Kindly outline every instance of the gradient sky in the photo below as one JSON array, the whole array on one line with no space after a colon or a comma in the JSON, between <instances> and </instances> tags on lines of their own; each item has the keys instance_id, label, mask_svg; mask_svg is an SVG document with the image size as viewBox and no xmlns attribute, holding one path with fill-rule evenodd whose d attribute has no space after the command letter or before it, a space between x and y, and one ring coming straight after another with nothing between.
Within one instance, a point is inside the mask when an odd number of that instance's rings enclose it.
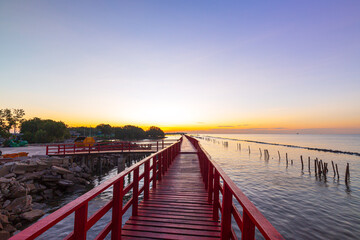
<instances>
[{"instance_id":1,"label":"gradient sky","mask_svg":"<svg viewBox=\"0 0 360 240\"><path fill-rule=\"evenodd\" d=\"M0 108L23 108L26 112L26 118L37 117L62 120L70 126L87 125L95 126L100 123L108 123L114 126L133 124L142 126L157 125L169 131L182 130L186 131L239 133L251 132L360 133L360 1L160 1L32 1L0 0Z\"/></svg>"}]
</instances>

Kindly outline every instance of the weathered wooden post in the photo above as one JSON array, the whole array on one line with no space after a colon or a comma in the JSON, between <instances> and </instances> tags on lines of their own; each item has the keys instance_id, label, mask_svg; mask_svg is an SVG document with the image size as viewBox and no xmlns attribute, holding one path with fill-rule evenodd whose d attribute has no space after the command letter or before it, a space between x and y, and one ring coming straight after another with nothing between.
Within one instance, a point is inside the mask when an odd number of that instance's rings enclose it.
<instances>
[{"instance_id":1,"label":"weathered wooden post","mask_svg":"<svg viewBox=\"0 0 360 240\"><path fill-rule=\"evenodd\" d=\"M302 170L303 172L304 168L303 158L301 154L300 159L301 157Z\"/></svg>"},{"instance_id":2,"label":"weathered wooden post","mask_svg":"<svg viewBox=\"0 0 360 240\"><path fill-rule=\"evenodd\" d=\"M347 165L345 175L345 182L347 186L348 184L348 182L350 179L349 164L348 162Z\"/></svg>"},{"instance_id":3,"label":"weathered wooden post","mask_svg":"<svg viewBox=\"0 0 360 240\"><path fill-rule=\"evenodd\" d=\"M125 170L125 158L122 154L122 156L118 157L117 162L118 173L119 173Z\"/></svg>"},{"instance_id":4,"label":"weathered wooden post","mask_svg":"<svg viewBox=\"0 0 360 240\"><path fill-rule=\"evenodd\" d=\"M279 162L281 159L280 152L278 150Z\"/></svg>"}]
</instances>

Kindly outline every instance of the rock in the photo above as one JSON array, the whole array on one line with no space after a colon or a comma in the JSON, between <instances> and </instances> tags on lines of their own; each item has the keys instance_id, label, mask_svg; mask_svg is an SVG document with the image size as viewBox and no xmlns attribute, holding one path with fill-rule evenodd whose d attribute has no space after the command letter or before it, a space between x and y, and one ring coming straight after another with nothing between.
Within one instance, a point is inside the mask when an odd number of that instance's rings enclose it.
<instances>
[{"instance_id":1,"label":"rock","mask_svg":"<svg viewBox=\"0 0 360 240\"><path fill-rule=\"evenodd\" d=\"M64 195L63 194L60 190L55 190L54 192L56 195L60 197Z\"/></svg>"},{"instance_id":2,"label":"rock","mask_svg":"<svg viewBox=\"0 0 360 240\"><path fill-rule=\"evenodd\" d=\"M36 189L35 185L33 184L26 184L26 186L30 192L31 193L35 191Z\"/></svg>"},{"instance_id":3,"label":"rock","mask_svg":"<svg viewBox=\"0 0 360 240\"><path fill-rule=\"evenodd\" d=\"M8 162L10 163L5 163L0 169L0 177L4 177L6 175L10 173L11 169L14 164L13 162Z\"/></svg>"},{"instance_id":4,"label":"rock","mask_svg":"<svg viewBox=\"0 0 360 240\"><path fill-rule=\"evenodd\" d=\"M46 205L45 203L40 203L34 202L32 205L32 209L43 209L47 206Z\"/></svg>"},{"instance_id":5,"label":"rock","mask_svg":"<svg viewBox=\"0 0 360 240\"><path fill-rule=\"evenodd\" d=\"M10 179L2 177L0 177L0 183L9 183L15 179Z\"/></svg>"},{"instance_id":6,"label":"rock","mask_svg":"<svg viewBox=\"0 0 360 240\"><path fill-rule=\"evenodd\" d=\"M8 189L10 190L9 194L9 198L18 198L26 195L27 194L27 190L26 187L17 182L15 182L14 185L13 185Z\"/></svg>"},{"instance_id":7,"label":"rock","mask_svg":"<svg viewBox=\"0 0 360 240\"><path fill-rule=\"evenodd\" d=\"M42 210L38 209L37 209L21 214L21 218L22 218L28 221L32 222L43 216L45 214Z\"/></svg>"},{"instance_id":8,"label":"rock","mask_svg":"<svg viewBox=\"0 0 360 240\"><path fill-rule=\"evenodd\" d=\"M17 223L15 226L15 228L19 229L23 226L22 225L21 223Z\"/></svg>"},{"instance_id":9,"label":"rock","mask_svg":"<svg viewBox=\"0 0 360 240\"><path fill-rule=\"evenodd\" d=\"M0 232L0 240L6 240L10 238L10 233L4 230L3 230L1 231Z\"/></svg>"},{"instance_id":10,"label":"rock","mask_svg":"<svg viewBox=\"0 0 360 240\"><path fill-rule=\"evenodd\" d=\"M73 181L77 180L76 179L74 174L67 174L63 175L63 178L67 180Z\"/></svg>"},{"instance_id":11,"label":"rock","mask_svg":"<svg viewBox=\"0 0 360 240\"><path fill-rule=\"evenodd\" d=\"M78 173L82 172L82 168L79 166L77 166L73 168L74 173L75 172L79 172Z\"/></svg>"},{"instance_id":12,"label":"rock","mask_svg":"<svg viewBox=\"0 0 360 240\"><path fill-rule=\"evenodd\" d=\"M64 168L56 166L52 166L51 169L51 170L55 172L63 175L66 174L71 174L71 171L68 170Z\"/></svg>"},{"instance_id":13,"label":"rock","mask_svg":"<svg viewBox=\"0 0 360 240\"><path fill-rule=\"evenodd\" d=\"M46 189L45 191L44 189L43 196L45 199L52 199L53 197L53 190L51 189Z\"/></svg>"},{"instance_id":14,"label":"rock","mask_svg":"<svg viewBox=\"0 0 360 240\"><path fill-rule=\"evenodd\" d=\"M60 186L67 187L74 185L74 182L70 181L71 180L62 179L58 181L58 183Z\"/></svg>"},{"instance_id":15,"label":"rock","mask_svg":"<svg viewBox=\"0 0 360 240\"><path fill-rule=\"evenodd\" d=\"M45 162L40 160L36 160L37 168L38 171L41 171L46 169L52 164L48 164Z\"/></svg>"},{"instance_id":16,"label":"rock","mask_svg":"<svg viewBox=\"0 0 360 240\"><path fill-rule=\"evenodd\" d=\"M10 173L4 176L5 178L9 178L16 177L16 174L14 173Z\"/></svg>"},{"instance_id":17,"label":"rock","mask_svg":"<svg viewBox=\"0 0 360 240\"><path fill-rule=\"evenodd\" d=\"M28 164L17 162L15 162L11 169L11 173L12 172L16 174L25 174L28 166Z\"/></svg>"},{"instance_id":18,"label":"rock","mask_svg":"<svg viewBox=\"0 0 360 240\"><path fill-rule=\"evenodd\" d=\"M11 233L16 231L17 229L13 226L11 224L7 224L6 226L5 224L4 230Z\"/></svg>"},{"instance_id":19,"label":"rock","mask_svg":"<svg viewBox=\"0 0 360 240\"><path fill-rule=\"evenodd\" d=\"M1 222L0 225L0 230L3 230L3 226Z\"/></svg>"},{"instance_id":20,"label":"rock","mask_svg":"<svg viewBox=\"0 0 360 240\"><path fill-rule=\"evenodd\" d=\"M2 207L5 208L12 202L10 200L6 200L3 205Z\"/></svg>"},{"instance_id":21,"label":"rock","mask_svg":"<svg viewBox=\"0 0 360 240\"><path fill-rule=\"evenodd\" d=\"M57 175L58 176L49 175L45 175L43 176L42 177L42 181L49 182L57 182L60 178L61 180L61 176Z\"/></svg>"},{"instance_id":22,"label":"rock","mask_svg":"<svg viewBox=\"0 0 360 240\"><path fill-rule=\"evenodd\" d=\"M9 224L8 216L1 214L0 215L0 222L3 224Z\"/></svg>"},{"instance_id":23,"label":"rock","mask_svg":"<svg viewBox=\"0 0 360 240\"><path fill-rule=\"evenodd\" d=\"M33 201L38 202L43 200L44 199L43 196L42 196L38 194L34 194L36 195L32 195Z\"/></svg>"},{"instance_id":24,"label":"rock","mask_svg":"<svg viewBox=\"0 0 360 240\"><path fill-rule=\"evenodd\" d=\"M42 174L42 172L34 172L32 173L28 173L24 174L19 177L18 176L18 180L22 182L35 179L40 179Z\"/></svg>"},{"instance_id":25,"label":"rock","mask_svg":"<svg viewBox=\"0 0 360 240\"><path fill-rule=\"evenodd\" d=\"M29 195L26 196L17 198L12 201L5 209L9 211L15 211L17 209L24 210L31 207L32 197Z\"/></svg>"}]
</instances>

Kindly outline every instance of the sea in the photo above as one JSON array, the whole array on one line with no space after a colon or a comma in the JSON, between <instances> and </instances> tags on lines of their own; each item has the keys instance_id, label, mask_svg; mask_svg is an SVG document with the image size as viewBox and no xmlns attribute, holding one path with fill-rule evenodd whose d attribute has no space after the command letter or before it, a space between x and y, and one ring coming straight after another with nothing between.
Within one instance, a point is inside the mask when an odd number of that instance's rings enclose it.
<instances>
[{"instance_id":1,"label":"sea","mask_svg":"<svg viewBox=\"0 0 360 240\"><path fill-rule=\"evenodd\" d=\"M204 148L229 176L285 239L360 239L360 135L318 135L282 134L193 134ZM74 217L73 213L38 238L41 239L62 239L73 230ZM44 209L49 214L89 190L84 189L55 200ZM89 216L111 199L113 190L110 188L89 203ZM111 210L88 231L88 239L92 239L104 228L111 218ZM316 176L314 170L314 162L316 158L328 164L327 178ZM91 187L94 187L117 175L117 168L97 176ZM345 181L345 172L347 164L349 164L350 178L347 185ZM332 161L339 171L339 178L335 176L332 167ZM234 221L232 222L237 235L242 236ZM123 223L129 218L131 209L124 215ZM269 151L269 159L264 159L264 150ZM263 239L258 230L255 239ZM173 135L168 137L175 140L179 135ZM301 155L303 157L304 169L301 163ZM126 196L128 200L131 196L131 192ZM286 154L289 160L286 164ZM131 177L125 181L131 182ZM109 234L106 239L111 239ZM310 157L310 169L308 163ZM240 210L240 205L236 203Z\"/></svg>"}]
</instances>

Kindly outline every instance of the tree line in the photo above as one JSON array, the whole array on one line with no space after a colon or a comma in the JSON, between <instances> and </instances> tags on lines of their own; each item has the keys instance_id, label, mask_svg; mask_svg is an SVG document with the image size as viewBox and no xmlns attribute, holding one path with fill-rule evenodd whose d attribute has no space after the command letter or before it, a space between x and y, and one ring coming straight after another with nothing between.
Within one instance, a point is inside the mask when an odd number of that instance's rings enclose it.
<instances>
[{"instance_id":1,"label":"tree line","mask_svg":"<svg viewBox=\"0 0 360 240\"><path fill-rule=\"evenodd\" d=\"M22 139L26 140L30 143L38 143L59 142L71 137L70 131L78 132L79 134L96 136L107 139L114 138L124 140L133 140L149 138L163 138L165 135L163 131L158 127L152 126L146 131L139 127L131 125L127 125L120 127L113 127L108 124L98 124L95 129L83 127L69 128L64 122L47 119L34 118L26 120L23 119L25 113L23 109L0 109L0 137L7 139L12 137L10 130L14 127L14 134L17 128L19 128L22 135Z\"/></svg>"}]
</instances>

